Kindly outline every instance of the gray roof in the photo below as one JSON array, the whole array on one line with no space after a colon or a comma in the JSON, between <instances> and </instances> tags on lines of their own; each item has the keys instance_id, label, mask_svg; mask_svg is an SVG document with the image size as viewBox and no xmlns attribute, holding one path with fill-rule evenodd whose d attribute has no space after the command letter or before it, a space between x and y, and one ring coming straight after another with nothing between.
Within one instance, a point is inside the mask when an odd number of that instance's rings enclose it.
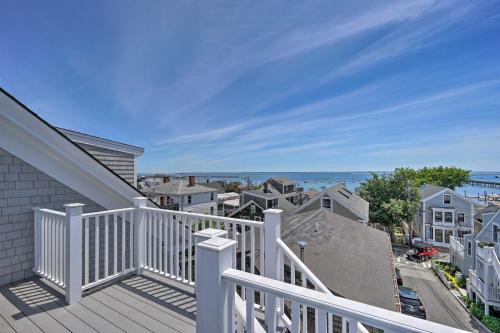
<instances>
[{"instance_id":1,"label":"gray roof","mask_svg":"<svg viewBox=\"0 0 500 333\"><path fill-rule=\"evenodd\" d=\"M277 176L275 177L269 178L281 184L286 185L295 185L295 182L294 182L287 178L282 176Z\"/></svg>"},{"instance_id":2,"label":"gray roof","mask_svg":"<svg viewBox=\"0 0 500 333\"><path fill-rule=\"evenodd\" d=\"M431 184L424 184L426 185L422 185L419 189L420 194L422 199L425 199L429 197L446 189L448 189L446 187L433 185Z\"/></svg>"},{"instance_id":3,"label":"gray roof","mask_svg":"<svg viewBox=\"0 0 500 333\"><path fill-rule=\"evenodd\" d=\"M356 221L323 210L293 215L287 218L282 225L282 238L295 254L299 255L300 250L297 241L304 240L308 242L304 255L304 261L311 271L335 294L357 301L363 302L390 310L395 310L395 292L391 254L391 243L387 234Z\"/></svg>"},{"instance_id":4,"label":"gray roof","mask_svg":"<svg viewBox=\"0 0 500 333\"><path fill-rule=\"evenodd\" d=\"M327 189L312 198L306 203L295 210L294 213L300 213L305 211L307 207L312 205L323 197L323 194L328 193L334 200L342 205L361 219L368 221L369 217L369 203L364 199L356 193L350 190L342 183L339 183Z\"/></svg>"},{"instance_id":5,"label":"gray roof","mask_svg":"<svg viewBox=\"0 0 500 333\"><path fill-rule=\"evenodd\" d=\"M169 182L160 184L149 189L150 192L160 193L174 196L179 195L183 195L197 193L213 192L217 192L217 190L199 184L195 184L195 186L191 187L188 186L189 182L187 181L189 180L180 179Z\"/></svg>"},{"instance_id":6,"label":"gray roof","mask_svg":"<svg viewBox=\"0 0 500 333\"><path fill-rule=\"evenodd\" d=\"M259 196L260 197L264 197L269 199L273 199L278 197L278 195L270 191L266 193L265 191L264 193L263 187L262 189L254 190L246 190L242 191L242 193Z\"/></svg>"}]
</instances>

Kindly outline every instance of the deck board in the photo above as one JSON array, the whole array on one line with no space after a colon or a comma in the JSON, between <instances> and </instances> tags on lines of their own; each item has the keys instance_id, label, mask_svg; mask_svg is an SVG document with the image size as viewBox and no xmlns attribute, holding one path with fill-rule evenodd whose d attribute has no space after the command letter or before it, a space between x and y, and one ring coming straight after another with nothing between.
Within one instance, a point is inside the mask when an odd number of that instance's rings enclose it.
<instances>
[{"instance_id":1,"label":"deck board","mask_svg":"<svg viewBox=\"0 0 500 333\"><path fill-rule=\"evenodd\" d=\"M195 300L192 287L177 284L167 279L157 279L150 276L132 276L123 280L86 292L80 302L70 306L65 303L63 295L48 286L42 279L36 278L1 287L0 292L0 332L6 333L45 332L49 333L58 332L117 332L195 332L196 312Z\"/></svg>"}]
</instances>

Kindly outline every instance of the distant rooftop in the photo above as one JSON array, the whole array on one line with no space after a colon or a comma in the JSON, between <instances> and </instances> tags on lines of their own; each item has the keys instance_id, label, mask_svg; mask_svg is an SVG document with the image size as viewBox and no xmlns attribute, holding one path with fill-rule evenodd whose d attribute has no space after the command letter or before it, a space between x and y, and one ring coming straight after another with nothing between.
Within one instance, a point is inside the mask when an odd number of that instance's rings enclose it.
<instances>
[{"instance_id":1,"label":"distant rooftop","mask_svg":"<svg viewBox=\"0 0 500 333\"><path fill-rule=\"evenodd\" d=\"M277 177L273 177L270 179L274 180L279 183L285 185L295 185L295 182L294 182L287 178L282 176L275 176Z\"/></svg>"},{"instance_id":2,"label":"distant rooftop","mask_svg":"<svg viewBox=\"0 0 500 333\"><path fill-rule=\"evenodd\" d=\"M197 193L214 192L218 192L212 188L207 187L196 183L195 186L188 186L189 184L188 180L182 179L177 179L166 183L162 183L158 185L151 188L150 189L151 192L160 193L168 195L180 195Z\"/></svg>"},{"instance_id":3,"label":"distant rooftop","mask_svg":"<svg viewBox=\"0 0 500 333\"><path fill-rule=\"evenodd\" d=\"M62 128L55 128L60 132L74 142L85 144L122 152L130 154L137 156L141 156L144 152L144 148L123 143L79 132Z\"/></svg>"},{"instance_id":4,"label":"distant rooftop","mask_svg":"<svg viewBox=\"0 0 500 333\"><path fill-rule=\"evenodd\" d=\"M253 195L266 198L273 199L278 197L278 195L271 192L267 192L266 194L263 189L259 189L257 190L244 190L243 193L247 193Z\"/></svg>"}]
</instances>

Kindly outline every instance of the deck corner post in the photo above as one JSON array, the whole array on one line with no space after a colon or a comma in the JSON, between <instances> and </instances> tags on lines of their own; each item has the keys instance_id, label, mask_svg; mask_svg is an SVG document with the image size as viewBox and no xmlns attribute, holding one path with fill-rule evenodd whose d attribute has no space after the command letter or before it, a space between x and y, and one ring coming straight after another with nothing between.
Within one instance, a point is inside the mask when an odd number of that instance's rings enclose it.
<instances>
[{"instance_id":1,"label":"deck corner post","mask_svg":"<svg viewBox=\"0 0 500 333\"><path fill-rule=\"evenodd\" d=\"M265 216L264 219L264 276L273 279L278 280L280 271L278 266L279 260L279 250L277 240L280 239L281 233L281 228L282 210L278 209L268 209L264 211ZM265 297L265 304L266 308L265 315L265 319L266 325L273 327L276 320L276 301L275 297Z\"/></svg>"},{"instance_id":2,"label":"deck corner post","mask_svg":"<svg viewBox=\"0 0 500 333\"><path fill-rule=\"evenodd\" d=\"M209 333L213 332L230 333L234 332L235 317L234 308L234 300L235 288L234 284L223 280L222 275L224 271L233 267L233 255L236 250L236 241L225 238L215 237L196 244L196 260L198 263L198 274L204 278L197 280L196 297L197 306L196 325L196 333Z\"/></svg>"},{"instance_id":3,"label":"deck corner post","mask_svg":"<svg viewBox=\"0 0 500 333\"><path fill-rule=\"evenodd\" d=\"M65 219L66 227L65 238L65 298L67 303L71 305L81 300L82 294L82 211L84 204L78 203L64 204L66 214Z\"/></svg>"},{"instance_id":4,"label":"deck corner post","mask_svg":"<svg viewBox=\"0 0 500 333\"><path fill-rule=\"evenodd\" d=\"M148 199L145 197L138 197L134 198L133 197L134 205L136 209L133 222L134 228L134 254L134 258L133 262L137 269L137 275L142 275L142 268L144 267L145 253L145 239L146 241L144 226L144 217L145 213L143 208L146 208Z\"/></svg>"}]
</instances>

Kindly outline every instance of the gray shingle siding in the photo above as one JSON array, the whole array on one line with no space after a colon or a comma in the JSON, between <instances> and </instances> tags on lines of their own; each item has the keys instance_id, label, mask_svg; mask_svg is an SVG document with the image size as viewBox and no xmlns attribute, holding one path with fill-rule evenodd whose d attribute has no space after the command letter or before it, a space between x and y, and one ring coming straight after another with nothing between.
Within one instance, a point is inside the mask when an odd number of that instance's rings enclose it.
<instances>
[{"instance_id":1,"label":"gray shingle siding","mask_svg":"<svg viewBox=\"0 0 500 333\"><path fill-rule=\"evenodd\" d=\"M121 177L134 186L135 172L134 167L135 159L134 155L121 152L104 148L97 147L81 143L75 143L84 149L89 153L96 158L102 163L112 170Z\"/></svg>"},{"instance_id":2,"label":"gray shingle siding","mask_svg":"<svg viewBox=\"0 0 500 333\"><path fill-rule=\"evenodd\" d=\"M63 211L63 204L74 202L85 203L84 212L103 210L100 206L66 186L0 148L0 285L23 279L33 275L32 269L34 265L33 258L34 253L33 222L33 207L40 207Z\"/></svg>"}]
</instances>

